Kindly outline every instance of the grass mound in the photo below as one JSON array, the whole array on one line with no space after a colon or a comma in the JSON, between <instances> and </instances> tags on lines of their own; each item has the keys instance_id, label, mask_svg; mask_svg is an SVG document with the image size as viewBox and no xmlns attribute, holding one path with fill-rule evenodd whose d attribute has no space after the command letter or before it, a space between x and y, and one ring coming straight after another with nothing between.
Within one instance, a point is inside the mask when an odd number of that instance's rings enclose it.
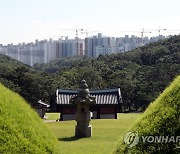
<instances>
[{"instance_id":1,"label":"grass mound","mask_svg":"<svg viewBox=\"0 0 180 154\"><path fill-rule=\"evenodd\" d=\"M1 84L0 85L0 153L11 154L19 154L26 153L37 154L54 153L54 149L56 142L56 140L52 133L50 132L46 126L38 116L25 101L23 98L22 98L17 94L8 89Z\"/></svg>"},{"instance_id":2,"label":"grass mound","mask_svg":"<svg viewBox=\"0 0 180 154\"><path fill-rule=\"evenodd\" d=\"M130 137L133 137L129 139L127 135L128 142L124 143L124 139L120 141L114 152L115 153L170 153L179 153L180 147L180 76L178 76L172 83L169 87L167 87L161 95L152 103L149 106L145 112L134 125L130 130L130 132L134 132L134 134ZM157 137L161 136L165 140L161 139L159 143L158 142L158 141L153 138L157 136ZM143 137L147 137L145 136L154 136L147 140L143 139ZM135 132L138 133L139 139L139 142L136 142L138 139L136 135L135 136ZM168 138L167 140L164 138ZM137 145L133 144L137 143Z\"/></svg>"}]
</instances>

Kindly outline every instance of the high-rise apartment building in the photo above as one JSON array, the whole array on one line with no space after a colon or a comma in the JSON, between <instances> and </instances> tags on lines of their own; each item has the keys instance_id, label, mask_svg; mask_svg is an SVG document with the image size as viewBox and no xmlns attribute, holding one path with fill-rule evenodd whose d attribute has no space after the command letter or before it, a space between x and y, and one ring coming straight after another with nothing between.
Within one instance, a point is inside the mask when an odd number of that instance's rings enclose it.
<instances>
[{"instance_id":1,"label":"high-rise apartment building","mask_svg":"<svg viewBox=\"0 0 180 154\"><path fill-rule=\"evenodd\" d=\"M60 58L72 56L77 55L83 55L84 53L84 41L78 38L79 39L70 39L70 41L67 37L65 40L60 39L58 40L51 40L53 39L48 40L44 40L40 41L36 40L35 43L30 43L26 44L24 43L16 45L10 44L6 46L0 46L0 52L1 54L5 54L11 57L12 58L22 62L28 65L32 66L37 63L48 63L52 60L54 60Z\"/></svg>"},{"instance_id":2,"label":"high-rise apartment building","mask_svg":"<svg viewBox=\"0 0 180 154\"><path fill-rule=\"evenodd\" d=\"M96 36L85 38L85 54L90 57L97 57L101 54L110 54L109 51L114 52L115 52L113 47L117 46L116 45L116 39L113 37L106 37L101 35L103 34L99 33L98 36Z\"/></svg>"},{"instance_id":3,"label":"high-rise apartment building","mask_svg":"<svg viewBox=\"0 0 180 154\"><path fill-rule=\"evenodd\" d=\"M119 37L119 38L103 36L100 32L97 36L89 37L85 38L85 40L79 39L81 38L70 39L69 40L67 36L63 41L63 39L55 40L50 39L48 40L42 40L40 41L36 40L35 43L30 43L26 44L24 43L20 43L17 45L9 44L6 46L0 45L0 53L3 54L10 56L12 58L22 62L28 65L32 66L37 63L48 63L52 60L54 60L60 58L73 56L78 55L86 55L89 57L98 57L101 53L102 55L133 50L134 49L140 46L147 44L151 42L155 42L161 39L165 38L165 37L161 35L159 36L150 38L146 37L141 38L134 35L133 34L130 38L127 34L125 37ZM167 36L170 37L172 36Z\"/></svg>"}]
</instances>

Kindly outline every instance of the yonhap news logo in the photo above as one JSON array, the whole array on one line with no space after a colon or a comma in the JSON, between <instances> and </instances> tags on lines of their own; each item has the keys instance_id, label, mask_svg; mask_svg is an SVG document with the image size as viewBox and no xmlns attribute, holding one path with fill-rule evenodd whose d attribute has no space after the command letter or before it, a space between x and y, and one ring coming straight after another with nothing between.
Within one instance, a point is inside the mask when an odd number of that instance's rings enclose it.
<instances>
[{"instance_id":1,"label":"yonhap news logo","mask_svg":"<svg viewBox=\"0 0 180 154\"><path fill-rule=\"evenodd\" d=\"M143 136L139 136L137 131L133 132L129 132L125 134L124 139L124 143L128 145L130 148L137 145L140 141L144 143L171 143L169 142L173 143L176 143L180 142L180 136L155 136L151 135Z\"/></svg>"},{"instance_id":2,"label":"yonhap news logo","mask_svg":"<svg viewBox=\"0 0 180 154\"><path fill-rule=\"evenodd\" d=\"M129 132L125 134L124 138L124 142L130 146L128 147L132 147L138 144L139 140L138 132L137 131L135 132Z\"/></svg>"}]
</instances>

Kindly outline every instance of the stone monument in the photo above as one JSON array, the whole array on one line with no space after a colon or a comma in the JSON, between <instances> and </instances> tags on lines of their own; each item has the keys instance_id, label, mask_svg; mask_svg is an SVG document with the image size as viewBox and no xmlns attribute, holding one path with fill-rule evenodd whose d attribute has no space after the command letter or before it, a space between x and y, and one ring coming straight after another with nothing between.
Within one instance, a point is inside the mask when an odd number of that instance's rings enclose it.
<instances>
[{"instance_id":1,"label":"stone monument","mask_svg":"<svg viewBox=\"0 0 180 154\"><path fill-rule=\"evenodd\" d=\"M89 126L89 123L91 119L89 108L89 106L95 104L95 97L90 96L89 93L88 85L87 85L85 80L82 80L79 89L80 87L80 89L77 94L78 95L70 99L70 103L76 105L76 115L75 119L77 122L77 124L75 128L75 136L78 137L91 137L92 135L92 128L90 124Z\"/></svg>"}]
</instances>

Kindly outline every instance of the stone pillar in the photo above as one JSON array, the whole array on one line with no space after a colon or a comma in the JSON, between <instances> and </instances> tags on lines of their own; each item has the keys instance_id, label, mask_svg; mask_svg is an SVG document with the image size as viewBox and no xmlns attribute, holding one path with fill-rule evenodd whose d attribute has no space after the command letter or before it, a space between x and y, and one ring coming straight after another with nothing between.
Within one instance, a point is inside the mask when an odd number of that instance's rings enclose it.
<instances>
[{"instance_id":1,"label":"stone pillar","mask_svg":"<svg viewBox=\"0 0 180 154\"><path fill-rule=\"evenodd\" d=\"M90 124L89 126L90 118L90 112L82 113L81 111L80 113L76 112L76 118L77 124L75 130L75 136L78 137L91 137L92 135L92 129Z\"/></svg>"},{"instance_id":2,"label":"stone pillar","mask_svg":"<svg viewBox=\"0 0 180 154\"><path fill-rule=\"evenodd\" d=\"M76 118L77 124L75 128L75 136L78 137L91 137L92 135L92 128L90 124L89 126L89 123L91 119L89 108L90 105L95 104L95 97L91 97L89 94L89 90L85 80L82 80L81 82L80 89L75 97L71 98L70 103L76 105Z\"/></svg>"}]
</instances>

